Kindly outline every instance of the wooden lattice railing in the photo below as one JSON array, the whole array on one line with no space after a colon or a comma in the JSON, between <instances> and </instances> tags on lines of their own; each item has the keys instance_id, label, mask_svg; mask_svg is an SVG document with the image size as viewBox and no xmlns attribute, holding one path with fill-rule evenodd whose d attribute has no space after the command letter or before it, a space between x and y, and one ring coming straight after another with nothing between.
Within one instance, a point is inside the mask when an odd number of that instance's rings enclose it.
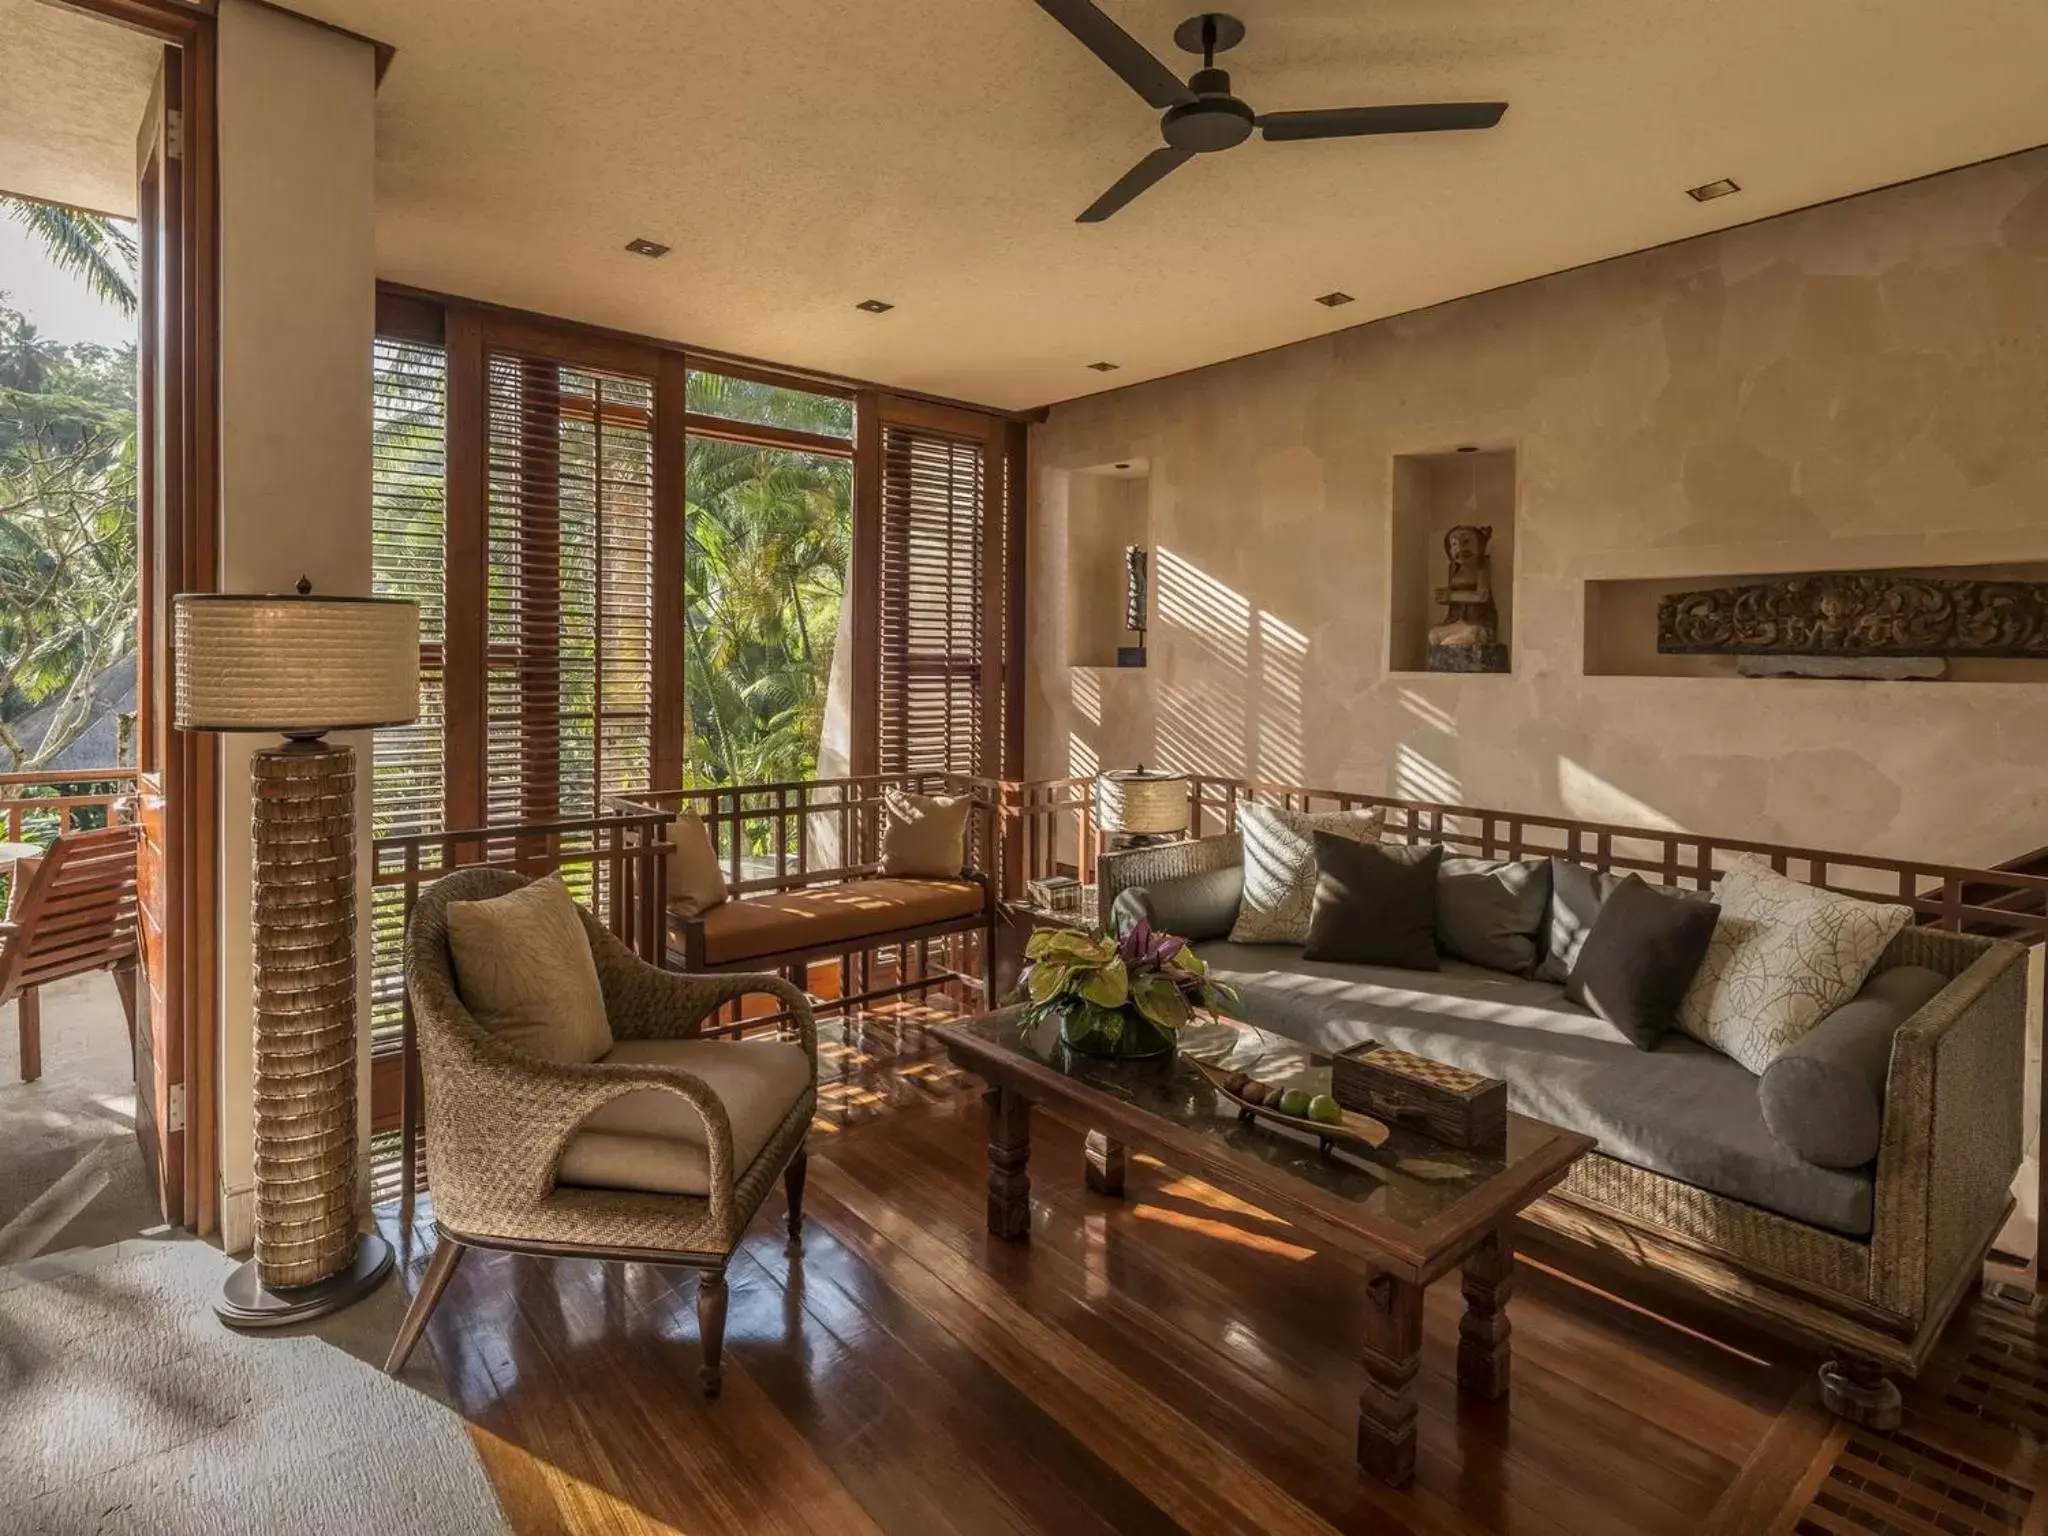
<instances>
[{"instance_id":1,"label":"wooden lattice railing","mask_svg":"<svg viewBox=\"0 0 2048 1536\"><path fill-rule=\"evenodd\" d=\"M47 843L63 832L94 829L132 816L132 804L137 788L137 772L133 767L90 771L41 771L0 773L0 841Z\"/></svg>"}]
</instances>

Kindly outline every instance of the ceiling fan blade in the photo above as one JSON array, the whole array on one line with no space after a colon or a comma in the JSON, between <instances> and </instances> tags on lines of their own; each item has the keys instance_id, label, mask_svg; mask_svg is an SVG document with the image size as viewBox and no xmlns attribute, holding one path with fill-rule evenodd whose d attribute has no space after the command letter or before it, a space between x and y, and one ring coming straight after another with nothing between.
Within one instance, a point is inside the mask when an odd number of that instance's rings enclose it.
<instances>
[{"instance_id":1,"label":"ceiling fan blade","mask_svg":"<svg viewBox=\"0 0 2048 1536\"><path fill-rule=\"evenodd\" d=\"M1194 93L1160 61L1089 0L1038 0L1038 4L1154 107L1165 108L1195 101Z\"/></svg>"},{"instance_id":2,"label":"ceiling fan blade","mask_svg":"<svg viewBox=\"0 0 2048 1536\"><path fill-rule=\"evenodd\" d=\"M1193 157L1192 151L1163 147L1153 151L1138 163L1077 217L1076 222L1099 222L1108 218L1168 174Z\"/></svg>"},{"instance_id":3,"label":"ceiling fan blade","mask_svg":"<svg viewBox=\"0 0 2048 1536\"><path fill-rule=\"evenodd\" d=\"M1347 108L1261 114L1256 120L1266 139L1280 141L1423 132L1482 129L1493 127L1507 110L1506 102L1474 102Z\"/></svg>"}]
</instances>

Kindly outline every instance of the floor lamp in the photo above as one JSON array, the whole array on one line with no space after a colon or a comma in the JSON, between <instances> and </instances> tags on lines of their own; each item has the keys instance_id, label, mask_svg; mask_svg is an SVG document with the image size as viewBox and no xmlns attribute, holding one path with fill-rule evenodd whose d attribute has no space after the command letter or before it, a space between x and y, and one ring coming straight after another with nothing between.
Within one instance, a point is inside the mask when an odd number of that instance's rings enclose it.
<instances>
[{"instance_id":1,"label":"floor lamp","mask_svg":"<svg viewBox=\"0 0 2048 1536\"><path fill-rule=\"evenodd\" d=\"M418 608L406 601L315 596L303 577L294 595L183 594L174 599L175 721L181 730L281 734L285 743L256 752L252 760L255 1212L254 1257L230 1274L214 1307L224 1321L244 1329L283 1326L336 1310L375 1289L392 1267L392 1250L380 1235L357 1233L357 1121L355 753L323 739L327 732L409 723L418 716Z\"/></svg>"}]
</instances>

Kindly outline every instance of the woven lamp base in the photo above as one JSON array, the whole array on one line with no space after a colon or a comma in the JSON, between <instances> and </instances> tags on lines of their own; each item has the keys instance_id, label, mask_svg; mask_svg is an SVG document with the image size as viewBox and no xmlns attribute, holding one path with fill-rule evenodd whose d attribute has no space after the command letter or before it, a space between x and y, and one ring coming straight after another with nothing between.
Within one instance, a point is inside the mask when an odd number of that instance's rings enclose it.
<instances>
[{"instance_id":1,"label":"woven lamp base","mask_svg":"<svg viewBox=\"0 0 2048 1536\"><path fill-rule=\"evenodd\" d=\"M303 739L256 754L251 765L254 806L253 931L255 1010L255 1256L231 1276L215 1308L224 1321L243 1327L277 1326L336 1309L375 1288L391 1268L391 1252L381 1238L358 1236L356 1214L357 1144L354 750Z\"/></svg>"}]
</instances>

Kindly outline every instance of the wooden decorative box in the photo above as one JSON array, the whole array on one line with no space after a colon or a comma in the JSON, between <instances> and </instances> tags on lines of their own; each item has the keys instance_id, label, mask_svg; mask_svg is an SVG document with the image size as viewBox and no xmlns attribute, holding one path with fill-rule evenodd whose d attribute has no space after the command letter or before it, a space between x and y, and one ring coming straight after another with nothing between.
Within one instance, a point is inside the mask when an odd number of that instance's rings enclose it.
<instances>
[{"instance_id":1,"label":"wooden decorative box","mask_svg":"<svg viewBox=\"0 0 2048 1536\"><path fill-rule=\"evenodd\" d=\"M1466 1150L1493 1151L1505 1145L1508 1088L1504 1081L1440 1062L1368 1042L1332 1057L1332 1095L1340 1106L1417 1130L1444 1144Z\"/></svg>"}]
</instances>

